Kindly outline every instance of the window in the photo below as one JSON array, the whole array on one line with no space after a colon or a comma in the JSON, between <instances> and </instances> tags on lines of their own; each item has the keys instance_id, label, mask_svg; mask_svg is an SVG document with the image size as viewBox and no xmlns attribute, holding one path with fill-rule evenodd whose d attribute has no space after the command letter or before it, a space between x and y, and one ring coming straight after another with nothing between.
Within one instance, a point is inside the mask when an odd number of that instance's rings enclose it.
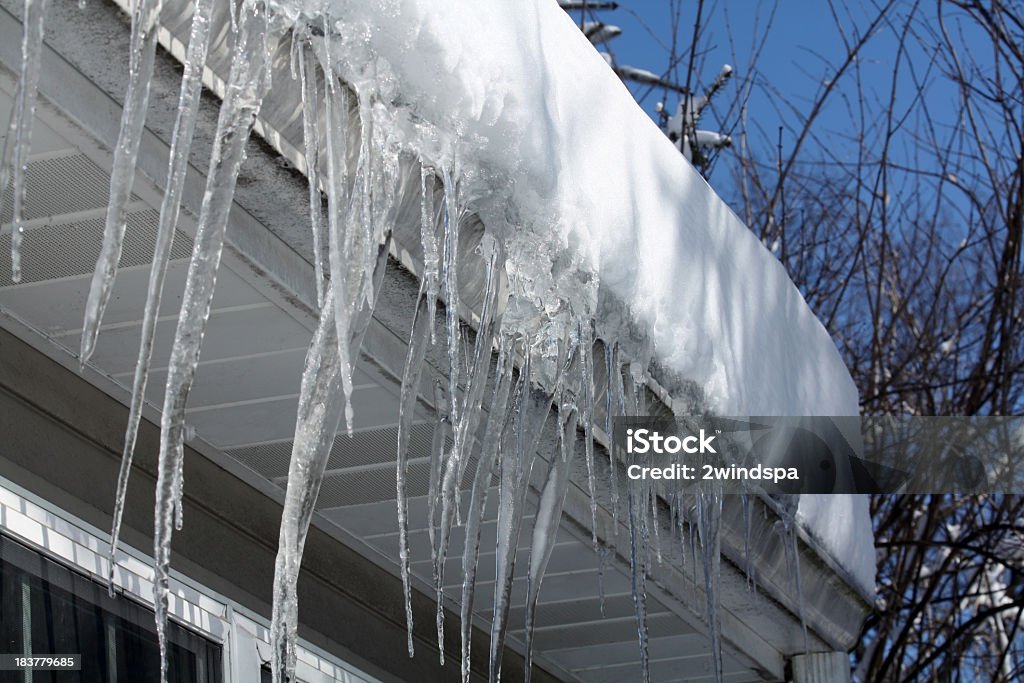
<instances>
[{"instance_id":1,"label":"window","mask_svg":"<svg viewBox=\"0 0 1024 683\"><path fill-rule=\"evenodd\" d=\"M0 533L0 652L7 654L81 654L81 671L33 671L22 680L33 683L93 683L150 682L159 680L159 655L152 610L127 597L110 598L106 586L53 561ZM171 621L168 626L169 654L169 680L173 683L219 683L222 679L222 654L220 646Z\"/></svg>"}]
</instances>

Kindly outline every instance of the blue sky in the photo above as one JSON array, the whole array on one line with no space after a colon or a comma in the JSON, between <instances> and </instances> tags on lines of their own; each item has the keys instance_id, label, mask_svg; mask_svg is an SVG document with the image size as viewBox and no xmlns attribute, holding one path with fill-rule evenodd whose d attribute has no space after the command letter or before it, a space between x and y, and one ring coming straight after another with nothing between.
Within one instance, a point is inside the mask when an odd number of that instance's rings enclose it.
<instances>
[{"instance_id":1,"label":"blue sky","mask_svg":"<svg viewBox=\"0 0 1024 683\"><path fill-rule=\"evenodd\" d=\"M837 22L826 0L707 0L702 20L705 27L699 42L704 67L700 72L702 87L711 82L722 64L729 63L736 69L731 92L722 92L714 115L727 118L722 125L731 125L723 106L733 99L738 82L752 74L750 61L758 40L766 41L754 68L759 84L770 84L779 94L771 96L766 88L755 88L749 104L751 143L769 146L774 155L779 125L794 126L794 109L804 113L830 70L829 63L838 63L846 54L840 30L851 36L854 26L866 26L872 15L856 1L852 10L835 3L840 14ZM696 0L660 1L620 0L618 9L593 13L599 20L622 27L623 34L608 44L618 63L642 68L662 74L667 68L672 37L672 6L678 4L682 7L677 45L686 57L678 69L678 79L684 82L697 4ZM898 42L895 25L879 30L871 39L858 64L863 86L869 97L888 98L893 62ZM843 156L853 156L857 142L851 134L849 107L856 107L852 80L843 84L848 97L834 97L814 127L821 134L832 133L832 150ZM933 87L928 97L931 108L943 119L955 122L954 93ZM902 68L898 99L909 104L912 74ZM641 100L644 110L654 117L654 105L663 96L656 92ZM919 51L912 53L916 66L929 63ZM666 104L669 109L675 108L676 97L670 95ZM784 150L791 137L786 130L783 135ZM637 86L635 92L642 96L646 89ZM571 14L579 22L579 12ZM935 81L934 71L927 80Z\"/></svg>"},{"instance_id":2,"label":"blue sky","mask_svg":"<svg viewBox=\"0 0 1024 683\"><path fill-rule=\"evenodd\" d=\"M823 65L815 53L830 56L837 52L836 31L825 1L782 1L777 4L770 29L768 23L774 3L745 0L730 2L705 2L702 20L706 27L699 40L705 65L701 75L704 81L712 80L722 64L732 64L738 77L746 76L756 40L766 39L765 47L757 61L756 68L761 77L796 95L815 87L810 74ZM621 0L618 10L595 12L599 19L623 28L622 35L610 42L609 47L619 64L627 64L663 74L668 64L673 22L669 1ZM684 81L697 3L692 0L682 0L682 14L677 39L678 51L685 56L676 73L678 80ZM658 93L643 101L645 110L652 114ZM578 22L579 12L573 13Z\"/></svg>"},{"instance_id":3,"label":"blue sky","mask_svg":"<svg viewBox=\"0 0 1024 683\"><path fill-rule=\"evenodd\" d=\"M815 122L799 156L802 171L835 172L837 162L847 168L859 160L877 160L888 121L885 116L891 91L895 93L895 134L887 151L889 160L899 166L923 170L925 174L890 172L887 194L909 212L941 208L949 221L945 233L951 245L959 244L966 235L973 209L964 192L927 180L929 172L976 183L985 197L987 180L969 147L962 155L945 159L941 168L935 150L945 153L950 139L964 136L959 90L940 70L949 55L939 35L935 4L920 2L904 41L905 19L916 3L908 0L896 3L887 20L871 36L857 61L845 74ZM876 18L876 0L706 0L700 45L700 86L705 89L725 62L733 65L735 76L699 124L701 128L730 133L737 140L737 113L727 111L730 102L735 102L739 83L753 75L755 82L748 105L747 132L753 158L765 167L764 180L771 183L778 154L779 129L782 125L782 163L791 158L798 130L815 97L848 53L843 39L851 41ZM680 6L678 50L688 58L698 0L620 0L618 9L595 13L599 20L622 27L623 34L609 43L617 62L663 74L667 68L672 31L672 6ZM992 74L992 45L980 29L947 6L944 19L962 62L976 67L975 80ZM732 163L738 151L725 149L710 168L709 181L722 196L740 206ZM642 108L653 117L662 91L640 98ZM997 136L1001 121L990 120L996 133L985 138L985 145L1004 144ZM766 41L752 70L751 57L760 39ZM861 188L864 202L873 201L871 182ZM678 97L669 93L667 108L674 111ZM686 81L686 61L678 69L679 81ZM918 83L925 83L924 100L917 100ZM646 86L634 86L636 95L642 95ZM834 18L830 4L842 15Z\"/></svg>"}]
</instances>

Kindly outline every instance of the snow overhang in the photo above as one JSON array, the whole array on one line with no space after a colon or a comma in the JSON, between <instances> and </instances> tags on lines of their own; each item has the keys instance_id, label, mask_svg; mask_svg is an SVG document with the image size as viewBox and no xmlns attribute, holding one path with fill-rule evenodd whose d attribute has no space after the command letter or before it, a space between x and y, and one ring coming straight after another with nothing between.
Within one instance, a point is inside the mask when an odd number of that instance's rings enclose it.
<instances>
[{"instance_id":1,"label":"snow overhang","mask_svg":"<svg viewBox=\"0 0 1024 683\"><path fill-rule=\"evenodd\" d=\"M242 299L222 308L226 317L261 310L284 316L276 322L299 337L311 328L315 301L303 182L281 157L301 168L298 88L281 69L263 112L259 131L268 145L252 144L232 219L230 271L263 300ZM723 632L736 681L782 676L783 656L803 650L796 600L781 544L773 541L774 503L759 500L752 558L764 600L751 601L746 589L743 522L738 499L726 501L723 528ZM590 516L584 472L574 472L556 558L565 558L561 581L548 580L542 599L552 614L549 635L539 641L541 664L572 679L587 680L635 661L631 608L614 617L627 601L620 590L609 594L609 620L589 619L587 609L596 608L596 561L588 556ZM112 67L124 56L126 28L106 7L90 7L87 13L62 6L53 8L49 24L50 66L41 89L53 106L87 132L62 131L81 149L94 137L93 162L99 162L116 139L124 69ZM319 524L340 526L389 571L394 571L393 500L351 502L385 480L392 460L393 423L382 417L361 430L368 462L338 468L333 497L326 485ZM811 649L843 649L852 644L866 610L869 588L809 534L801 539L805 618L811 630ZM652 568L653 631L669 655L666 668L677 669L681 662L706 664L706 647L697 634L703 630L702 581L693 563L681 566L668 563ZM417 284L408 272L392 269L373 323L361 366L368 391L376 396L365 405L387 410L397 406L394 377L399 377ZM194 415L200 437L278 483L287 463L287 437L245 440L212 434L227 425L242 433L260 422L293 424L294 416L253 415L252 409L268 396L244 398L218 397ZM163 173L177 87L173 65L160 62L139 171L152 180L152 191L137 190L141 204L154 203ZM704 383L657 365L650 384L653 408L667 409L671 394L689 396L695 410L704 407ZM161 42L174 56L182 56L189 15L187 3L170 3L164 16ZM53 339L61 339L52 321L34 319L36 298L19 310L19 288L2 288L0 305ZM228 39L222 14L205 80L215 92L222 91ZM400 240L393 256L414 274L422 271L418 247ZM5 17L2 59L8 65L17 64L17 25ZM466 262L464 319L472 320L474 282L479 282L479 265ZM185 206L197 214L202 178L192 179ZM605 504L598 522L600 537L611 540L616 534ZM226 368L265 351L243 353L226 349L222 363ZM442 359L433 357L424 387L444 377ZM207 108L200 123L199 138L211 137L214 116ZM620 557L612 561L609 586L624 579ZM97 370L123 384L125 371L100 364ZM572 663L593 660L599 651L607 660L597 669ZM557 437L553 432L542 437L543 450L553 452ZM703 184L687 184L689 191L714 194ZM54 276L36 285L37 294L58 281ZM74 322L59 328L74 341ZM422 563L415 570L429 580L429 567ZM64 311L67 322L81 316L78 311ZM623 302L612 297L606 305L621 309ZM205 168L205 149L193 163ZM642 327L633 344L650 337ZM613 643L622 644L620 659L615 659ZM278 391L276 409L289 398ZM17 15L12 3L3 0L5 10ZM728 209L716 206L717 223ZM424 419L429 418L429 401L423 402ZM305 341L296 341L291 348L304 350Z\"/></svg>"}]
</instances>

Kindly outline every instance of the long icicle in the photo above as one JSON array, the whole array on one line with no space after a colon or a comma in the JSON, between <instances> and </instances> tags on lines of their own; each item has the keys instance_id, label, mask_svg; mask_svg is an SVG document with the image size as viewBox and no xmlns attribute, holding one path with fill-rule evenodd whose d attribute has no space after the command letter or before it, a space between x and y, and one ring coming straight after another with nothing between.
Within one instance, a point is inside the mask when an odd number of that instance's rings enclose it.
<instances>
[{"instance_id":1,"label":"long icicle","mask_svg":"<svg viewBox=\"0 0 1024 683\"><path fill-rule=\"evenodd\" d=\"M597 501L594 462L594 441L593 437L594 417L594 393L593 338L593 320L580 318L579 322L582 410L580 418L583 422L585 443L585 452L592 527L592 545L596 556L599 552L599 543L597 531Z\"/></svg>"},{"instance_id":2,"label":"long icicle","mask_svg":"<svg viewBox=\"0 0 1024 683\"><path fill-rule=\"evenodd\" d=\"M188 51L181 83L178 112L173 131L168 166L168 181L160 210L160 216L148 286L138 357L134 376L130 412L126 429L116 495L111 536L109 590L113 596L115 560L137 433L141 420L155 337L156 327L174 234L180 211L180 200L188 167L189 151L194 133L202 84L202 72L208 50L210 22L213 0L198 0L193 15Z\"/></svg>"},{"instance_id":3,"label":"long icicle","mask_svg":"<svg viewBox=\"0 0 1024 683\"><path fill-rule=\"evenodd\" d=\"M650 679L649 664L648 631L646 601L646 565L648 550L645 541L645 533L643 529L646 507L641 497L641 484L631 480L627 485L627 502L629 519L630 543L631 592L635 615L640 655L642 682L647 683Z\"/></svg>"},{"instance_id":4,"label":"long icicle","mask_svg":"<svg viewBox=\"0 0 1024 683\"><path fill-rule=\"evenodd\" d=\"M466 526L463 553L463 582L460 618L462 654L462 683L469 683L472 618L476 576L478 565L482 523L492 477L499 454L504 427L508 420L506 413L510 391L513 383L514 365L509 357L512 341L508 335L503 335L500 341L499 352L495 374L496 378L494 392L491 400L477 469L472 486Z\"/></svg>"},{"instance_id":5,"label":"long icicle","mask_svg":"<svg viewBox=\"0 0 1024 683\"><path fill-rule=\"evenodd\" d=\"M326 281L324 271L324 225L321 194L319 189L318 158L319 147L318 136L318 116L319 98L316 67L317 61L313 52L305 49L301 44L300 36L293 32L293 40L300 41L299 54L297 61L302 95L304 157L307 175L309 208L313 245L313 254L318 305L322 306L326 290Z\"/></svg>"},{"instance_id":6,"label":"long icicle","mask_svg":"<svg viewBox=\"0 0 1024 683\"><path fill-rule=\"evenodd\" d=\"M530 566L527 581L526 621L524 681L528 683L531 679L533 643L537 607L542 581L555 545L560 517L569 485L569 473L572 457L575 450L575 438L579 411L564 402L559 411L561 452L552 458L546 480L541 492L531 543Z\"/></svg>"},{"instance_id":7,"label":"long icicle","mask_svg":"<svg viewBox=\"0 0 1024 683\"><path fill-rule=\"evenodd\" d=\"M353 319L353 323L351 327L349 348L351 358L358 359L364 338L369 326L376 301L376 293L380 291L387 265L390 252L391 240L391 233L390 229L385 233L383 241L377 247L376 257L373 263L373 267L367 269L367 280L375 296L365 299L355 307L357 314Z\"/></svg>"},{"instance_id":8,"label":"long icicle","mask_svg":"<svg viewBox=\"0 0 1024 683\"><path fill-rule=\"evenodd\" d=\"M461 215L457 199L457 187L452 178L450 166L444 165L441 169L443 196L441 211L442 235L439 274L445 298L445 332L448 366L447 418L452 429L457 424L459 406L457 393L460 370L459 358L461 334L457 269L457 256ZM431 516L430 536L437 607L435 618L440 662L444 665L444 614L442 605L443 591L443 562L440 558L440 548L435 539L433 511L437 504L441 502L441 476L444 470L440 469L437 473L437 488L431 488L430 496ZM445 451L436 464L443 468L455 450ZM427 219L425 215L422 222L425 228ZM422 209L427 212L426 201ZM443 529L443 523L437 529ZM421 174L421 182L425 180Z\"/></svg>"},{"instance_id":9,"label":"long icicle","mask_svg":"<svg viewBox=\"0 0 1024 683\"><path fill-rule=\"evenodd\" d=\"M210 311L228 218L238 174L244 155L244 149L266 90L266 70L263 63L272 56L267 51L273 48L262 40L269 30L266 9L260 2L248 2L241 10L226 95L221 107L207 181L170 360L161 421L161 435L156 492L154 547L155 568L154 595L157 632L161 655L161 681L167 681L167 625L169 594L170 547L182 490L184 445L184 410L194 377L202 339Z\"/></svg>"},{"instance_id":10,"label":"long icicle","mask_svg":"<svg viewBox=\"0 0 1024 683\"><path fill-rule=\"evenodd\" d=\"M157 39L157 24L163 0L137 0L133 3L128 82L119 135L112 164L109 202L107 207L101 251L94 270L86 306L81 342L80 362L83 367L94 352L101 321L112 291L127 225L127 214L135 173L135 168L146 117Z\"/></svg>"},{"instance_id":11,"label":"long icicle","mask_svg":"<svg viewBox=\"0 0 1024 683\"><path fill-rule=\"evenodd\" d=\"M437 299L440 262L439 250L436 233L437 220L434 203L434 171L431 167L421 165L420 183L421 201L421 240L424 257L424 278L427 283L427 294L433 301ZM432 328L431 337L431 344L435 341L434 333Z\"/></svg>"},{"instance_id":12,"label":"long icicle","mask_svg":"<svg viewBox=\"0 0 1024 683\"><path fill-rule=\"evenodd\" d=\"M295 680L297 632L297 582L305 540L344 407L344 401L337 329L333 319L333 287L326 292L320 320L307 354L300 395L276 564L271 632L272 674L278 683ZM353 357L357 357L376 302L370 301L357 312L348 344ZM380 245L377 260L370 277L378 284L384 278L390 238Z\"/></svg>"},{"instance_id":13,"label":"long icicle","mask_svg":"<svg viewBox=\"0 0 1024 683\"><path fill-rule=\"evenodd\" d=\"M445 315L449 373L448 378L450 415L454 425L458 416L458 403L456 399L460 368L459 359L461 333L459 307L460 309L457 272L458 260L459 232L461 217L461 208L458 203L458 189L447 167L442 167L442 177L444 196L442 211L443 227L443 253L441 261L441 276L445 299Z\"/></svg>"},{"instance_id":14,"label":"long icicle","mask_svg":"<svg viewBox=\"0 0 1024 683\"><path fill-rule=\"evenodd\" d=\"M696 493L696 512L698 533L700 537L706 606L706 615L709 633L715 681L719 683L723 680L723 667L721 643L720 600L720 572L722 496L720 483L713 482L707 486L701 486Z\"/></svg>"},{"instance_id":15,"label":"long icicle","mask_svg":"<svg viewBox=\"0 0 1024 683\"><path fill-rule=\"evenodd\" d=\"M530 338L523 339L524 359L513 401L512 413L516 421L514 430L509 430L508 440L514 443L512 457L503 457L498 462L498 491L497 532L495 555L495 580L490 638L489 669L489 683L499 683L504 640L508 617L508 604L514 570L519 527L516 523L517 511L517 485L522 476L526 451L527 417L526 408L529 399L531 366Z\"/></svg>"},{"instance_id":16,"label":"long icicle","mask_svg":"<svg viewBox=\"0 0 1024 683\"><path fill-rule=\"evenodd\" d=\"M525 653L524 680L529 683L532 669L532 645L536 612L542 581L555 544L559 522L569 484L569 474L575 447L575 437L579 414L577 406L577 387L572 384L578 378L572 370L579 365L579 328L570 331L561 347L565 360L556 380L558 395L557 406L560 449L550 460L544 484L541 489L531 540L530 564L527 576L527 594L525 616Z\"/></svg>"},{"instance_id":17,"label":"long icicle","mask_svg":"<svg viewBox=\"0 0 1024 683\"><path fill-rule=\"evenodd\" d=\"M788 572L793 577L793 586L796 597L797 614L801 622L804 650L809 652L809 640L802 587L798 538L794 517L794 512L789 505L784 505L780 512L780 521L775 523L775 532L779 535L785 551L784 553Z\"/></svg>"},{"instance_id":18,"label":"long icicle","mask_svg":"<svg viewBox=\"0 0 1024 683\"><path fill-rule=\"evenodd\" d=\"M349 215L355 202L366 203L368 187L361 187L369 174L369 117L363 115L360 120L362 140L356 172L356 178L350 198L345 198L346 175L348 98L344 86L337 82L328 61L324 66L327 83L325 93L328 213L329 218L328 243L331 288L335 290L334 303L334 319L338 330L339 348L343 386L346 398L346 425L351 429L352 411L350 400L352 390L351 365L347 345L341 341L348 339L352 304L357 298L353 291L357 284L349 281L352 233L356 230L350 216L343 215L343 205L349 204Z\"/></svg>"},{"instance_id":19,"label":"long icicle","mask_svg":"<svg viewBox=\"0 0 1024 683\"><path fill-rule=\"evenodd\" d=\"M462 411L459 416L459 427L461 434L458 453L459 457L456 475L456 487L463 481L469 458L470 440L475 433L481 416L483 395L487 382L495 330L499 328L503 311L496 298L501 288L502 250L497 241L489 235L485 235L478 249L485 262L485 281L480 319L474 342L472 362L469 373Z\"/></svg>"},{"instance_id":20,"label":"long icicle","mask_svg":"<svg viewBox=\"0 0 1024 683\"><path fill-rule=\"evenodd\" d=\"M604 341L606 377L606 407L605 426L606 438L613 439L614 417L622 415L617 397L621 390L621 375L619 361L618 342ZM620 503L618 469L615 456L615 449L611 447L608 451L609 459L609 471L611 483L611 505L613 521L613 536L618 536L619 507Z\"/></svg>"},{"instance_id":21,"label":"long icicle","mask_svg":"<svg viewBox=\"0 0 1024 683\"><path fill-rule=\"evenodd\" d=\"M376 289L369 273L373 258L379 254L376 249L388 212L374 210L388 201L377 196L375 179L385 171L382 166L383 142L377 138L372 106L368 97L360 96L359 103L361 138L359 157L344 227L338 221L331 227L329 239L329 255L333 287L337 289L335 301L335 314L339 340L350 338L353 324L352 311L358 311L363 304L372 301ZM332 102L327 125L332 129L328 139L335 138L337 133L345 130L347 119L347 100L343 86L335 83L332 75L332 87L328 93L328 102L340 94L339 102ZM352 376L354 357L343 343L341 349L343 387L346 399L345 410L345 423L348 434L352 436L354 413L351 398L353 389ZM329 156L334 167L343 167L345 157L336 145ZM332 212L332 221L340 218L336 212Z\"/></svg>"},{"instance_id":22,"label":"long icicle","mask_svg":"<svg viewBox=\"0 0 1024 683\"><path fill-rule=\"evenodd\" d=\"M12 281L17 284L21 279L21 265L20 250L24 235L25 173L27 169L38 90L38 83L42 54L46 0L24 0L22 50L22 67L0 168L0 208L10 178L13 186L13 208L11 242L11 257Z\"/></svg>"},{"instance_id":23,"label":"long icicle","mask_svg":"<svg viewBox=\"0 0 1024 683\"><path fill-rule=\"evenodd\" d=\"M437 380L434 390L434 402L436 417L432 438L427 502L428 506L428 535L432 566L432 576L436 592L439 585L438 547L436 542L437 518L441 475L445 456L448 452L446 445L451 433L450 399L446 394L442 382ZM440 663L443 667L445 661L443 635L443 611L437 610L436 616L437 642Z\"/></svg>"},{"instance_id":24,"label":"long icicle","mask_svg":"<svg viewBox=\"0 0 1024 683\"><path fill-rule=\"evenodd\" d=\"M328 290L317 329L306 356L301 388L284 506L282 513L278 553L275 568L272 622L270 632L273 680L277 683L294 680L297 636L297 581L304 544L319 490L342 415L344 398L341 382L341 369L333 313L333 290Z\"/></svg>"},{"instance_id":25,"label":"long icicle","mask_svg":"<svg viewBox=\"0 0 1024 683\"><path fill-rule=\"evenodd\" d=\"M551 409L552 393L534 387L530 378L530 368L533 363L531 345L527 340L524 365L517 394L517 405L513 411L518 417L514 438L516 455L511 463L504 457L500 462L498 529L494 603L491 630L490 667L490 683L496 683L500 680L501 661L506 637L518 541L523 519L526 496L539 441Z\"/></svg>"},{"instance_id":26,"label":"long icicle","mask_svg":"<svg viewBox=\"0 0 1024 683\"><path fill-rule=\"evenodd\" d=\"M475 342L474 354L461 409L457 413L454 429L454 438L451 450L446 460L441 485L441 520L437 562L438 566L437 603L439 626L443 624L443 595L444 571L452 528L454 523L456 499L468 457L469 440L474 432L481 408L481 399L486 383L492 342L496 299L499 275L497 265L499 251L493 239L486 235L482 244L486 266L485 284L480 323Z\"/></svg>"},{"instance_id":27,"label":"long icicle","mask_svg":"<svg viewBox=\"0 0 1024 683\"><path fill-rule=\"evenodd\" d=\"M399 531L399 556L405 606L408 651L410 658L414 655L413 632L413 615L411 601L408 536L408 506L406 488L406 472L410 431L414 416L425 352L433 326L435 302L426 291L426 280L421 282L418 303L413 320L409 346L402 378L397 441L396 484L397 512Z\"/></svg>"},{"instance_id":28,"label":"long icicle","mask_svg":"<svg viewBox=\"0 0 1024 683\"><path fill-rule=\"evenodd\" d=\"M752 494L744 492L740 497L741 501L744 531L744 567L746 582L748 590L756 594L756 585L754 577L751 548L752 548L751 540L753 505Z\"/></svg>"},{"instance_id":29,"label":"long icicle","mask_svg":"<svg viewBox=\"0 0 1024 683\"><path fill-rule=\"evenodd\" d=\"M655 554L658 565L663 564L663 558L661 542L661 537L658 494L653 489L650 491L651 515L651 520L650 527L653 531L654 544Z\"/></svg>"}]
</instances>

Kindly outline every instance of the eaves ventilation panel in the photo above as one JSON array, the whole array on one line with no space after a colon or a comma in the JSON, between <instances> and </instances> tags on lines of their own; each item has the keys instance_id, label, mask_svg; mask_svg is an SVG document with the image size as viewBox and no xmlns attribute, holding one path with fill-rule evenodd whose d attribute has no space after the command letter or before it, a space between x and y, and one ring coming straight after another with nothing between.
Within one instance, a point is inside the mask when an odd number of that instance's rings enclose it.
<instances>
[{"instance_id":1,"label":"eaves ventilation panel","mask_svg":"<svg viewBox=\"0 0 1024 683\"><path fill-rule=\"evenodd\" d=\"M101 249L109 182L104 171L84 155L74 154L30 162L26 182L25 218L27 222L22 248L22 285L92 274ZM127 215L127 229L120 262L121 269L151 263L159 221L159 212L142 204L133 196L133 210ZM0 213L5 230L0 240L0 287L11 286L10 227L12 212L11 185L6 190L3 209ZM184 233L176 231L170 259L188 258L192 249L192 239Z\"/></svg>"},{"instance_id":2,"label":"eaves ventilation panel","mask_svg":"<svg viewBox=\"0 0 1024 683\"><path fill-rule=\"evenodd\" d=\"M25 181L25 204L24 219L30 220L105 208L108 202L109 188L109 175L84 154L75 153L50 156L39 159L30 159ZM4 196L5 200L0 219L5 226L12 221L12 208L11 185L7 186ZM137 201L138 197L132 195L132 201Z\"/></svg>"},{"instance_id":3,"label":"eaves ventilation panel","mask_svg":"<svg viewBox=\"0 0 1024 683\"><path fill-rule=\"evenodd\" d=\"M22 278L20 284L26 284L86 275L91 275L99 255L104 226L104 217L99 217L76 222L33 227L26 230L22 248ZM147 265L151 262L159 218L159 214L151 208L128 214L127 227L119 268ZM11 286L10 233L0 239L0 286ZM191 254L191 237L177 231L171 253L171 260L186 258Z\"/></svg>"}]
</instances>

